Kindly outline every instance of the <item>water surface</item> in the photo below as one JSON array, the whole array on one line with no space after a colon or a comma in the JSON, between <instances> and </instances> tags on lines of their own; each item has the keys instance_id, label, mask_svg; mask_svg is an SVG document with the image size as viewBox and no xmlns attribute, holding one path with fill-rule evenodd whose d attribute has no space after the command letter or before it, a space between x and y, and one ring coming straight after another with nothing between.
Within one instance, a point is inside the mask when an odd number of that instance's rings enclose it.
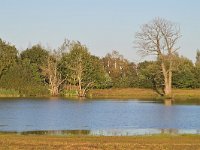
<instances>
[{"instance_id":1,"label":"water surface","mask_svg":"<svg viewBox=\"0 0 200 150\"><path fill-rule=\"evenodd\" d=\"M164 104L153 101L123 100L76 100L54 99L50 100L42 99L7 99L5 100L0 100L0 131L28 133L35 133L32 131L42 131L39 133L64 134L81 133L95 135L131 135L140 134L163 133L199 133L200 125L200 106L196 105L180 105L178 104L170 106L165 106Z\"/></svg>"}]
</instances>

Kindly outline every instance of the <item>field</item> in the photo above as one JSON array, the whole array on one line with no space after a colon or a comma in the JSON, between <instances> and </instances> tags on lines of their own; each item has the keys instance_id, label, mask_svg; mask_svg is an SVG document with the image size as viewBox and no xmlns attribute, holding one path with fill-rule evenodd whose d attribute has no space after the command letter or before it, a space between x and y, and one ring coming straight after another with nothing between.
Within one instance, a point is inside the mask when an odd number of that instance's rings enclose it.
<instances>
[{"instance_id":1,"label":"field","mask_svg":"<svg viewBox=\"0 0 200 150\"><path fill-rule=\"evenodd\" d=\"M21 149L19 150L35 149L40 150L47 149L55 149L60 150L58 149L77 150L94 150L98 149L105 150L127 150L131 149L138 150L200 150L200 136L196 135L181 135L177 136L167 135L142 136L128 137L108 137L100 136L102 137L80 136L70 136L72 137L55 136L21 135L3 134L0 137L0 149L7 150L11 149L16 150Z\"/></svg>"}]
</instances>

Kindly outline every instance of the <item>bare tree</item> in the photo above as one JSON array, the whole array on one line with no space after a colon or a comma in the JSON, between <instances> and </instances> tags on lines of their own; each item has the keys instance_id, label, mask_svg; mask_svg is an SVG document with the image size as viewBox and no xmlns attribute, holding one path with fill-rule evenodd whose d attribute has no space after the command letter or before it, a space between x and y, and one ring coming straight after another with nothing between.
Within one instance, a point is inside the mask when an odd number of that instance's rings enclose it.
<instances>
[{"instance_id":1,"label":"bare tree","mask_svg":"<svg viewBox=\"0 0 200 150\"><path fill-rule=\"evenodd\" d=\"M54 51L54 53L48 56L47 60L47 64L44 66L42 66L42 69L43 73L46 77L48 81L49 87L50 92L52 96L57 96L59 93L59 89L61 85L65 80L66 79L62 79L61 73L59 72L58 67L58 63L60 58L59 55L57 55Z\"/></svg>"},{"instance_id":2,"label":"bare tree","mask_svg":"<svg viewBox=\"0 0 200 150\"><path fill-rule=\"evenodd\" d=\"M174 64L173 62L173 58L175 54L179 48L175 47L179 38L181 37L180 32L180 27L175 24L167 20L159 18L155 18L151 23L145 24L141 27L141 31L136 33L136 39L135 43L139 53L143 56L154 55L156 55L161 67L164 78L164 94L167 96L171 96L172 92L172 69Z\"/></svg>"},{"instance_id":3,"label":"bare tree","mask_svg":"<svg viewBox=\"0 0 200 150\"><path fill-rule=\"evenodd\" d=\"M78 82L78 86L79 90L78 91L79 97L85 97L86 95L86 93L89 87L93 85L93 82L89 82L87 83L83 82L83 79L84 73L86 70L85 66L83 64L81 57L79 57L77 64L75 68L72 68L70 69L74 71L75 78Z\"/></svg>"}]
</instances>

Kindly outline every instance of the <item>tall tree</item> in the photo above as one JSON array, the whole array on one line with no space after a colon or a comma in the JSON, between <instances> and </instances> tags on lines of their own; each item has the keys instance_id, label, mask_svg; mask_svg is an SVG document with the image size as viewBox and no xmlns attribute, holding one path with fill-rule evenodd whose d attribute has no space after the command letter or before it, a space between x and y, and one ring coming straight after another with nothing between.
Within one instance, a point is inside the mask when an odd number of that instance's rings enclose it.
<instances>
[{"instance_id":1,"label":"tall tree","mask_svg":"<svg viewBox=\"0 0 200 150\"><path fill-rule=\"evenodd\" d=\"M35 64L39 67L38 68L43 65L47 62L48 55L48 51L42 47L42 46L38 44L39 45L35 45L30 48L27 49L20 54L22 60L27 59L31 62L29 63Z\"/></svg>"},{"instance_id":2,"label":"tall tree","mask_svg":"<svg viewBox=\"0 0 200 150\"><path fill-rule=\"evenodd\" d=\"M8 43L7 43L4 41L0 39L0 77L2 76L3 72L4 72L11 66L16 63L17 59L17 56L18 52L16 48Z\"/></svg>"},{"instance_id":3,"label":"tall tree","mask_svg":"<svg viewBox=\"0 0 200 150\"><path fill-rule=\"evenodd\" d=\"M139 87L146 88L151 88L156 91L159 95L163 95L163 78L160 67L158 63L158 61L145 61L140 63L139 62L137 69L138 73L138 77Z\"/></svg>"},{"instance_id":4,"label":"tall tree","mask_svg":"<svg viewBox=\"0 0 200 150\"><path fill-rule=\"evenodd\" d=\"M196 64L200 64L200 50L198 48L196 55Z\"/></svg>"},{"instance_id":5,"label":"tall tree","mask_svg":"<svg viewBox=\"0 0 200 150\"><path fill-rule=\"evenodd\" d=\"M172 78L173 80L172 84L174 88L193 88L197 85L195 75L195 71L196 73L195 67L192 61L182 56L181 57L177 55L178 56L174 57L174 61L176 65L176 66L172 67L174 68L173 70L173 74Z\"/></svg>"},{"instance_id":6,"label":"tall tree","mask_svg":"<svg viewBox=\"0 0 200 150\"><path fill-rule=\"evenodd\" d=\"M171 96L172 92L172 68L174 64L173 61L173 57L179 48L176 47L177 42L180 37L181 37L180 32L180 27L175 24L167 20L159 18L157 18L147 24L144 24L141 28L140 32L137 32L135 38L136 36L136 47L140 53L144 56L149 55L156 55L161 67L164 78L164 91L165 95L170 96Z\"/></svg>"},{"instance_id":7,"label":"tall tree","mask_svg":"<svg viewBox=\"0 0 200 150\"><path fill-rule=\"evenodd\" d=\"M200 88L200 50L198 49L196 54L196 58L195 69L195 75L196 79L195 86L196 88Z\"/></svg>"},{"instance_id":8,"label":"tall tree","mask_svg":"<svg viewBox=\"0 0 200 150\"><path fill-rule=\"evenodd\" d=\"M59 53L55 53L57 52L55 50L53 53L48 55L47 62L48 63L46 63L41 67L43 75L46 77L49 87L49 90L52 96L57 96L59 94L59 90L61 86L61 84L65 81L65 77L63 80L60 70L59 72L59 66L60 60L61 58Z\"/></svg>"},{"instance_id":9,"label":"tall tree","mask_svg":"<svg viewBox=\"0 0 200 150\"><path fill-rule=\"evenodd\" d=\"M49 95L49 93L46 86L43 82L37 69L37 66L33 64L30 63L30 61L26 60L21 61L20 59L16 64L11 66L2 76L0 80L0 86L3 88L8 89L12 89L18 91L19 91L20 95L23 96L42 96Z\"/></svg>"},{"instance_id":10,"label":"tall tree","mask_svg":"<svg viewBox=\"0 0 200 150\"><path fill-rule=\"evenodd\" d=\"M126 59L117 51L112 51L112 53L109 53L104 57L102 59L104 67L108 75L111 77L112 81L112 85L115 87L129 87L134 86L135 80L137 75L136 72L136 66L135 64L130 62Z\"/></svg>"},{"instance_id":11,"label":"tall tree","mask_svg":"<svg viewBox=\"0 0 200 150\"><path fill-rule=\"evenodd\" d=\"M84 45L83 46L80 42L76 42L74 41L69 44L69 47L68 52L63 55L62 61L61 65L63 74L67 79L68 84L73 85L78 87L78 96L81 97L85 97L86 95L87 90L91 88L92 87L96 86L101 83L100 82L104 81L105 73L103 69L103 65L101 65L100 59L97 57L92 55L88 52L88 48Z\"/></svg>"}]
</instances>

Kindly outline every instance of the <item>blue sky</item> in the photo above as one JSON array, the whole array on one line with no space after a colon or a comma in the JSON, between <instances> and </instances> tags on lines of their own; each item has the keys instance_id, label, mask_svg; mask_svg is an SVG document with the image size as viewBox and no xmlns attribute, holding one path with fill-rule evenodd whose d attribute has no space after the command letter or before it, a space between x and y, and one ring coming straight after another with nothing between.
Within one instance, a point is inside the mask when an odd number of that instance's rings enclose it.
<instances>
[{"instance_id":1,"label":"blue sky","mask_svg":"<svg viewBox=\"0 0 200 150\"><path fill-rule=\"evenodd\" d=\"M158 17L164 18L174 22L180 24L182 36L179 43L181 48L179 52L181 55L185 56L195 61L196 49L200 47L200 0L119 0L0 0L0 38L13 44L20 49L24 49L30 45L41 43L45 46L55 48L62 44L63 40L66 38L72 40L78 40L87 45L91 53L99 56L103 56L107 53L113 50L117 50L127 58L132 61L140 62L140 56L137 54L133 44L135 32L137 32L142 24L146 23L152 20L153 18Z\"/></svg>"}]
</instances>

